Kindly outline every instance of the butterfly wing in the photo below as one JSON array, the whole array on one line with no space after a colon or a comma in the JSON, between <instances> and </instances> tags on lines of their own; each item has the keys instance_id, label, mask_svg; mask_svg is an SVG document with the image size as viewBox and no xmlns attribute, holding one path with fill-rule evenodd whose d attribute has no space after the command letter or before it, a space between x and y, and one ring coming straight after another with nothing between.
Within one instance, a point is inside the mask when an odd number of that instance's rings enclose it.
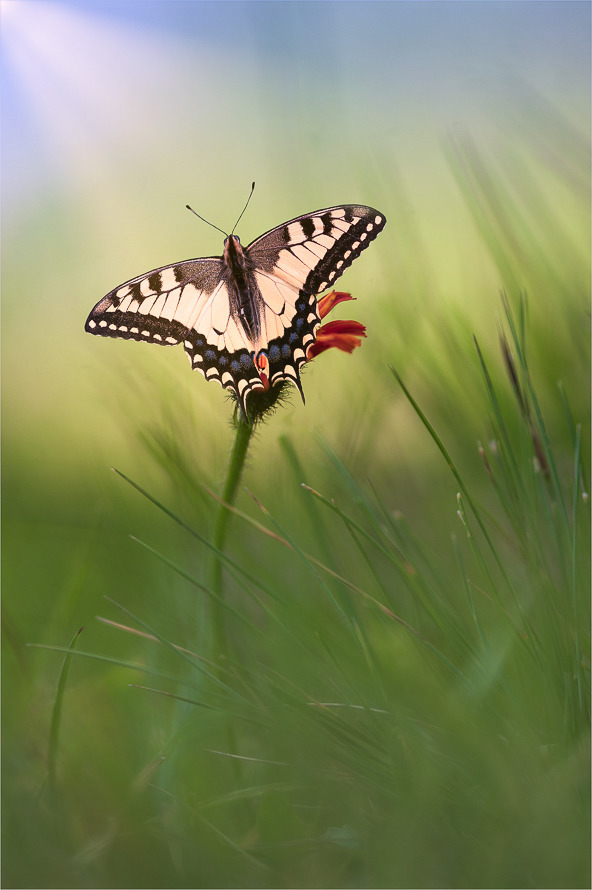
<instances>
[{"instance_id":1,"label":"butterfly wing","mask_svg":"<svg viewBox=\"0 0 592 890\"><path fill-rule=\"evenodd\" d=\"M270 231L254 241L246 248L246 252L258 269L284 281L299 291L309 294L317 295L332 285L381 231L386 223L385 216L373 208L361 205L343 205L317 211L297 217Z\"/></svg>"},{"instance_id":2,"label":"butterfly wing","mask_svg":"<svg viewBox=\"0 0 592 890\"><path fill-rule=\"evenodd\" d=\"M264 386L253 361L253 345L231 311L226 269L221 258L201 258L158 268L124 283L106 295L92 310L86 322L85 331L97 335L170 345L183 344L193 367L209 380L217 380L225 387L233 389L240 395L248 383L249 389Z\"/></svg>"},{"instance_id":3,"label":"butterfly wing","mask_svg":"<svg viewBox=\"0 0 592 890\"><path fill-rule=\"evenodd\" d=\"M267 353L270 363L270 381L272 386L283 379L290 379L299 386L299 369L306 360L306 349L314 342L319 324L316 296L333 284L380 232L386 223L386 217L372 208L361 205L343 205L317 211L295 218L264 234L249 245L244 251L255 269L255 277L263 299L262 326L268 337Z\"/></svg>"},{"instance_id":4,"label":"butterfly wing","mask_svg":"<svg viewBox=\"0 0 592 890\"><path fill-rule=\"evenodd\" d=\"M97 335L158 343L162 345L173 345L182 341L187 330L208 304L214 300L220 283L221 262L219 258L189 260L181 263L155 269L128 281L111 291L93 308L85 324L86 331Z\"/></svg>"}]
</instances>

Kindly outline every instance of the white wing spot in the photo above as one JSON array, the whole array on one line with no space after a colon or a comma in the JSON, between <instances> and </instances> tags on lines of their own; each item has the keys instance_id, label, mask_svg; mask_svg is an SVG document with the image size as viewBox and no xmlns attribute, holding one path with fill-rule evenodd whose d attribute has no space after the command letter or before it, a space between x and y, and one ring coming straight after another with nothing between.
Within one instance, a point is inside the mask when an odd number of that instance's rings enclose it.
<instances>
[{"instance_id":1,"label":"white wing spot","mask_svg":"<svg viewBox=\"0 0 592 890\"><path fill-rule=\"evenodd\" d=\"M126 326L121 326L120 325L119 330L123 332L128 332L128 327Z\"/></svg>"},{"instance_id":2,"label":"white wing spot","mask_svg":"<svg viewBox=\"0 0 592 890\"><path fill-rule=\"evenodd\" d=\"M156 333L153 336L154 339L160 341L162 341L162 338L160 334Z\"/></svg>"},{"instance_id":3,"label":"white wing spot","mask_svg":"<svg viewBox=\"0 0 592 890\"><path fill-rule=\"evenodd\" d=\"M109 327L110 330L117 330L117 326L114 324L110 324Z\"/></svg>"},{"instance_id":4,"label":"white wing spot","mask_svg":"<svg viewBox=\"0 0 592 890\"><path fill-rule=\"evenodd\" d=\"M375 224L378 225L382 223L382 217L380 216L376 216L375 219Z\"/></svg>"},{"instance_id":5,"label":"white wing spot","mask_svg":"<svg viewBox=\"0 0 592 890\"><path fill-rule=\"evenodd\" d=\"M144 330L141 332L142 336L149 337L150 337L150 333L148 330Z\"/></svg>"},{"instance_id":6,"label":"white wing spot","mask_svg":"<svg viewBox=\"0 0 592 890\"><path fill-rule=\"evenodd\" d=\"M96 322L94 320L90 320L92 321L89 321L89 327L93 328L96 327Z\"/></svg>"},{"instance_id":7,"label":"white wing spot","mask_svg":"<svg viewBox=\"0 0 592 890\"><path fill-rule=\"evenodd\" d=\"M185 340L184 343L185 348L190 349L194 348L193 347L193 345L191 341Z\"/></svg>"},{"instance_id":8,"label":"white wing spot","mask_svg":"<svg viewBox=\"0 0 592 890\"><path fill-rule=\"evenodd\" d=\"M166 342L173 345L177 343L177 342L176 338L169 336L166 337Z\"/></svg>"},{"instance_id":9,"label":"white wing spot","mask_svg":"<svg viewBox=\"0 0 592 890\"><path fill-rule=\"evenodd\" d=\"M107 328L107 323L105 320L101 320L99 323L99 327L105 328L106 326Z\"/></svg>"},{"instance_id":10,"label":"white wing spot","mask_svg":"<svg viewBox=\"0 0 592 890\"><path fill-rule=\"evenodd\" d=\"M358 249L360 245L360 243L361 242L357 241L352 244L352 250L354 250L354 251Z\"/></svg>"},{"instance_id":11,"label":"white wing spot","mask_svg":"<svg viewBox=\"0 0 592 890\"><path fill-rule=\"evenodd\" d=\"M351 254L351 250L347 250L344 254L344 259L347 259Z\"/></svg>"},{"instance_id":12,"label":"white wing spot","mask_svg":"<svg viewBox=\"0 0 592 890\"><path fill-rule=\"evenodd\" d=\"M137 334L139 333L139 329L137 327L133 327L130 329L130 333Z\"/></svg>"}]
</instances>

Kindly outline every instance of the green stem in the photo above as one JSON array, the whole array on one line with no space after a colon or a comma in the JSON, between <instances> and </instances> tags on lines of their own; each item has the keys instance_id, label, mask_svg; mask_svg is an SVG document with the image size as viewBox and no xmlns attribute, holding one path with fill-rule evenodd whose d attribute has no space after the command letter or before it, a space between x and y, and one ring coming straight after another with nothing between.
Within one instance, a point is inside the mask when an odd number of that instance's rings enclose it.
<instances>
[{"instance_id":1,"label":"green stem","mask_svg":"<svg viewBox=\"0 0 592 890\"><path fill-rule=\"evenodd\" d=\"M228 467L227 475L222 495L223 503L219 504L213 535L213 546L219 551L224 552L231 513L224 504L234 505L249 446L255 425L251 425L239 409L236 416L236 436ZM212 643L215 657L226 660L229 656L228 643L225 621L226 617L223 601L223 563L218 555L214 552L211 567L211 588L218 598L212 602Z\"/></svg>"},{"instance_id":2,"label":"green stem","mask_svg":"<svg viewBox=\"0 0 592 890\"><path fill-rule=\"evenodd\" d=\"M226 610L224 606L223 571L223 562L219 554L224 552L229 525L232 513L225 505L234 505L249 446L254 430L254 425L250 424L240 409L236 410L235 421L236 435L222 495L222 501L219 505L215 523L212 543L215 550L212 555L210 586L216 598L211 601L213 662L219 661L223 669L224 661L230 661L229 643L226 625ZM230 722L226 728L226 741L228 752L232 758L232 766L235 782L241 782L241 760L235 759L238 749L234 727Z\"/></svg>"}]
</instances>

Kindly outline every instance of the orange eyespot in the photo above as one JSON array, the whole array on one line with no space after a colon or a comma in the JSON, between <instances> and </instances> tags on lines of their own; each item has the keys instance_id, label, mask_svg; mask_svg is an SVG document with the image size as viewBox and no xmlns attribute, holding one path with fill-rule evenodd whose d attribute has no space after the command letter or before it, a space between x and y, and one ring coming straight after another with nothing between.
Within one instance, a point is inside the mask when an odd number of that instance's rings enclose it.
<instances>
[{"instance_id":1,"label":"orange eyespot","mask_svg":"<svg viewBox=\"0 0 592 890\"><path fill-rule=\"evenodd\" d=\"M267 355L263 350L254 356L254 363L266 391L270 388L269 375L269 360Z\"/></svg>"}]
</instances>

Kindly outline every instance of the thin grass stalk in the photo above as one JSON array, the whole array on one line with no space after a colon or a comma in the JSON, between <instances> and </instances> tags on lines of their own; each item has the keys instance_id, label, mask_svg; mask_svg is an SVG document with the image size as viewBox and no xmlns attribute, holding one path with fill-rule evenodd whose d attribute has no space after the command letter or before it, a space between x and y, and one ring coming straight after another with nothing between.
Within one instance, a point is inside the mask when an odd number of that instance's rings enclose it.
<instances>
[{"instance_id":1,"label":"thin grass stalk","mask_svg":"<svg viewBox=\"0 0 592 890\"><path fill-rule=\"evenodd\" d=\"M458 484L462 495L470 507L487 544L496 562L507 587L519 609L519 601L511 581L504 565L488 531L480 511L474 502L460 473L446 447L433 426L405 385L397 370L391 364L390 368L392 373L412 407L441 453ZM496 600L500 595L496 593Z\"/></svg>"},{"instance_id":2,"label":"thin grass stalk","mask_svg":"<svg viewBox=\"0 0 592 890\"><path fill-rule=\"evenodd\" d=\"M73 654L84 628L79 628L72 639L61 668L51 720L48 750L48 785L51 798L55 804L57 787L57 757L63 700L65 691L68 674Z\"/></svg>"},{"instance_id":3,"label":"thin grass stalk","mask_svg":"<svg viewBox=\"0 0 592 890\"><path fill-rule=\"evenodd\" d=\"M77 649L75 651L70 647L49 644L37 643L26 643L27 647L49 651L75 655L80 658L90 659L121 668L144 673L151 676L178 684L179 682L179 677L161 670L151 668L144 664L131 662L121 658ZM181 681L185 687L203 690L203 684L185 679Z\"/></svg>"},{"instance_id":4,"label":"thin grass stalk","mask_svg":"<svg viewBox=\"0 0 592 890\"><path fill-rule=\"evenodd\" d=\"M272 599L277 599L272 590L265 586L254 576L248 572L207 539L199 533L173 512L144 489L120 471L113 468L116 473L151 502L176 522L197 540L210 550L229 570L237 573L256 588L261 590ZM202 588L211 596L212 591L202 585ZM224 503L227 509L232 509L229 505ZM140 540L134 539L139 543L146 547ZM153 552L158 555L156 551Z\"/></svg>"},{"instance_id":5,"label":"thin grass stalk","mask_svg":"<svg viewBox=\"0 0 592 890\"><path fill-rule=\"evenodd\" d=\"M581 427L578 423L576 427L576 435L574 465L573 498L572 511L572 550L571 557L572 569L571 580L574 629L575 673L577 685L577 691L578 707L581 713L585 711L585 695L583 687L581 666L582 660L580 645L580 630L579 625L580 619L578 607L577 555L578 492L580 459L580 441Z\"/></svg>"},{"instance_id":6,"label":"thin grass stalk","mask_svg":"<svg viewBox=\"0 0 592 890\"><path fill-rule=\"evenodd\" d=\"M569 520L557 469L555 463L542 413L535 393L520 336L517 330L512 311L508 300L502 294L506 318L523 372L530 400L536 416L538 428L543 441L544 450L558 503L560 507L566 528L569 532Z\"/></svg>"},{"instance_id":7,"label":"thin grass stalk","mask_svg":"<svg viewBox=\"0 0 592 890\"><path fill-rule=\"evenodd\" d=\"M239 697L246 701L240 694L221 679L219 670L217 673L214 667L214 672L208 671L204 664L208 663L206 659L201 659L188 653L171 642L161 634L153 627L149 625L125 607L106 596L105 598L111 602L147 632L153 636L164 646L173 652L187 663L194 669L204 674L226 693ZM213 660L209 663L217 664Z\"/></svg>"},{"instance_id":8,"label":"thin grass stalk","mask_svg":"<svg viewBox=\"0 0 592 890\"><path fill-rule=\"evenodd\" d=\"M559 381L558 386L573 446L576 447L576 427L568 400L562 383ZM579 491L585 502L589 496L589 488L585 462L580 448L579 453ZM578 490L574 493L578 496Z\"/></svg>"},{"instance_id":9,"label":"thin grass stalk","mask_svg":"<svg viewBox=\"0 0 592 890\"><path fill-rule=\"evenodd\" d=\"M342 607L320 575L314 564L288 533L277 521L265 507L252 495L251 495L261 510L274 526L280 535L313 575L334 607L346 626L350 625L349 619Z\"/></svg>"}]
</instances>

